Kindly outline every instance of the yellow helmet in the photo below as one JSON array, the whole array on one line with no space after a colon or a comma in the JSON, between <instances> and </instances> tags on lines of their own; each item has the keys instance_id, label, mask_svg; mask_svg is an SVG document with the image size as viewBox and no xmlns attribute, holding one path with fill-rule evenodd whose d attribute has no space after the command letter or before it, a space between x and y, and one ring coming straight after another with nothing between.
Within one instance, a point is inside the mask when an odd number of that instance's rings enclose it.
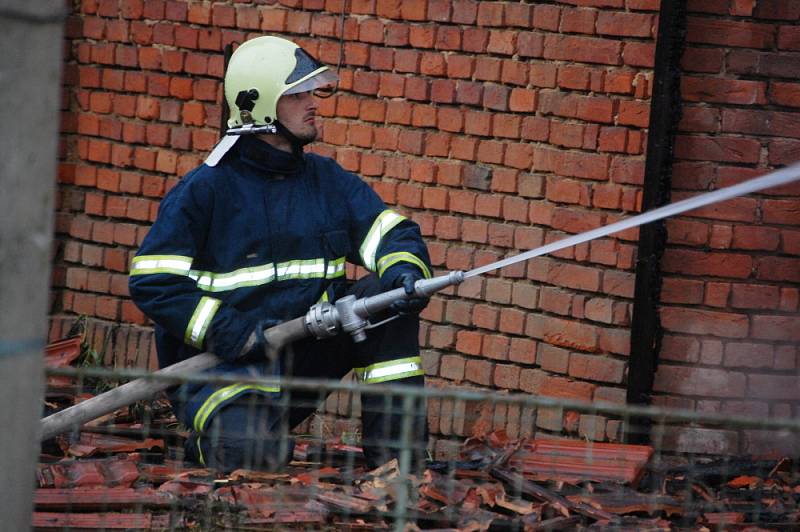
<instances>
[{"instance_id":1,"label":"yellow helmet","mask_svg":"<svg viewBox=\"0 0 800 532\"><path fill-rule=\"evenodd\" d=\"M326 66L317 61L295 43L282 38L271 36L262 36L247 41L238 47L231 56L225 76L224 85L225 96L230 110L228 128L238 128L246 125L257 126L272 125L277 119L277 103L280 97L287 94L294 94L334 86L338 79L337 75Z\"/></svg>"}]
</instances>

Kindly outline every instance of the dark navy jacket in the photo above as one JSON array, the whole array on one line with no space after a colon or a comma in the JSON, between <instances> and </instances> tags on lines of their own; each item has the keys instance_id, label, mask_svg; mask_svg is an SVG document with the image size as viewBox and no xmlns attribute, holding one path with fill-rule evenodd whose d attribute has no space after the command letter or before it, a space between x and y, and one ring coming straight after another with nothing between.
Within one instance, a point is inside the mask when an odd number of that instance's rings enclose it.
<instances>
[{"instance_id":1,"label":"dark navy jacket","mask_svg":"<svg viewBox=\"0 0 800 532\"><path fill-rule=\"evenodd\" d=\"M242 137L214 168L203 164L185 176L162 202L156 219L131 266L130 293L137 306L155 322L159 364L164 367L208 349L229 362L235 360L258 321L264 318L287 320L303 315L311 306L333 292L344 280L344 261L356 263L379 274L387 287L403 272L413 268L430 277L429 257L416 224L386 207L369 186L328 158L306 153L301 161L253 137Z\"/></svg>"}]
</instances>

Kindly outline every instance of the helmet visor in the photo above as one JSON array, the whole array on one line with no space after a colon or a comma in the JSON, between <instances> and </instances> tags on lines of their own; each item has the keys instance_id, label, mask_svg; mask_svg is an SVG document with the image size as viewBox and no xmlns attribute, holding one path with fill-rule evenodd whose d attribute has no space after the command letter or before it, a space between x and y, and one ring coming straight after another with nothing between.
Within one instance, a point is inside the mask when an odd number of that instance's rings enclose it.
<instances>
[{"instance_id":1,"label":"helmet visor","mask_svg":"<svg viewBox=\"0 0 800 532\"><path fill-rule=\"evenodd\" d=\"M337 75L326 67L321 67L325 69L317 73L286 90L283 94L288 95L311 91L314 91L316 96L325 97L330 96L334 91L339 79Z\"/></svg>"}]
</instances>

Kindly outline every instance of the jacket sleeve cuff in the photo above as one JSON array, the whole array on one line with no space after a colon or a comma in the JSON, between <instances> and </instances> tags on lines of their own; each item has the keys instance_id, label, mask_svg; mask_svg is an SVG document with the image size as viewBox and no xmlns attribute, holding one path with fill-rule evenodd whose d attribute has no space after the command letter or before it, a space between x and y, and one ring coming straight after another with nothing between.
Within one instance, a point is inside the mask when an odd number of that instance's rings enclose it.
<instances>
[{"instance_id":1,"label":"jacket sleeve cuff","mask_svg":"<svg viewBox=\"0 0 800 532\"><path fill-rule=\"evenodd\" d=\"M430 274L426 276L426 272L418 266L409 262L398 262L389 267L380 274L381 285L387 288L394 287L398 277L405 273L421 274L425 278L429 278Z\"/></svg>"},{"instance_id":2,"label":"jacket sleeve cuff","mask_svg":"<svg viewBox=\"0 0 800 532\"><path fill-rule=\"evenodd\" d=\"M240 313L230 308L224 308L219 311L210 326L205 339L205 348L226 361L233 361L243 356L242 350L254 329L255 325L251 320L247 319Z\"/></svg>"}]
</instances>

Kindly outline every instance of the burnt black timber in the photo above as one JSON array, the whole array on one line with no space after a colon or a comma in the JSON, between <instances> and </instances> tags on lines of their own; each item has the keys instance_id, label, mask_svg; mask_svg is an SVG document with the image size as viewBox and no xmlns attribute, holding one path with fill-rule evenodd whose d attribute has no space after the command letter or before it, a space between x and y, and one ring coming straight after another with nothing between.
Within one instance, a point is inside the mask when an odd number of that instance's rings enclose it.
<instances>
[{"instance_id":1,"label":"burnt black timber","mask_svg":"<svg viewBox=\"0 0 800 532\"><path fill-rule=\"evenodd\" d=\"M686 0L661 0L659 22L655 56L654 83L649 122L642 209L646 211L669 203L674 137L680 115L681 104L680 87L680 61L685 42L686 22ZM643 225L640 229L635 277L635 288L631 329L631 346L626 399L628 404L649 404L657 365L662 335L658 310L660 300L661 278L660 263L666 240L666 232L664 220ZM640 444L649 443L651 420L646 418L631 418L626 433L626 442Z\"/></svg>"}]
</instances>

